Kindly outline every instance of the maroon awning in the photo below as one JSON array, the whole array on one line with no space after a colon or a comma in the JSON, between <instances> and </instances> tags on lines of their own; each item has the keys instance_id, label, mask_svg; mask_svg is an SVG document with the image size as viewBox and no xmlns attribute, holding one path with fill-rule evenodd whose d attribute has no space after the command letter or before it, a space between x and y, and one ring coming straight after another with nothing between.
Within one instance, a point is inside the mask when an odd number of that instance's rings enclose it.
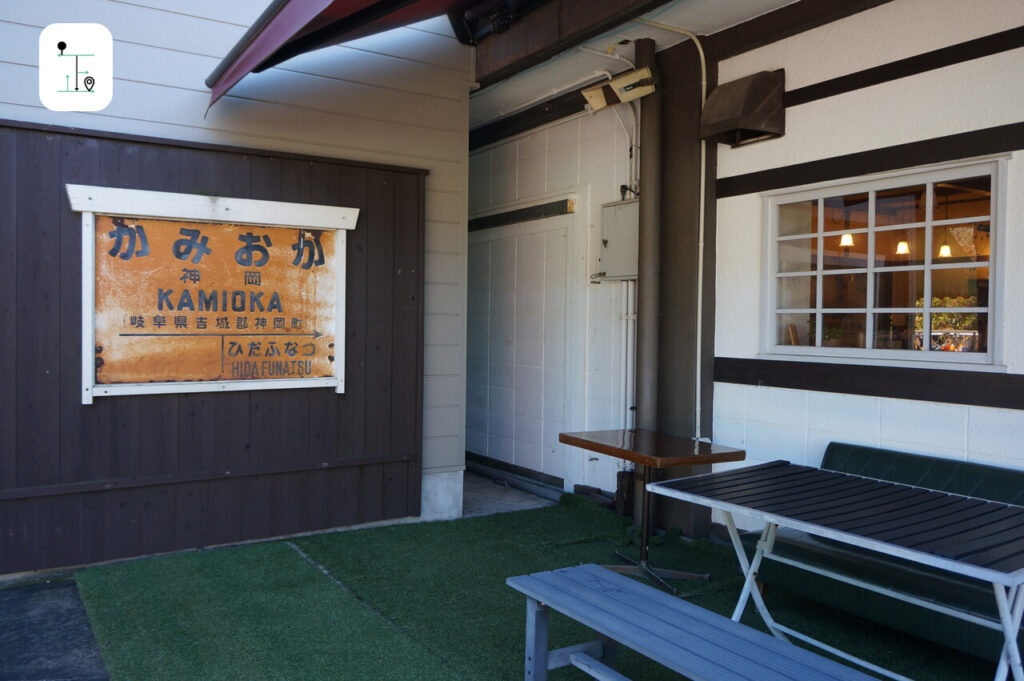
<instances>
[{"instance_id":1,"label":"maroon awning","mask_svg":"<svg viewBox=\"0 0 1024 681\"><path fill-rule=\"evenodd\" d=\"M441 15L477 4L481 0L274 0L207 79L206 84L211 90L210 107L248 73L261 71L305 52L371 35Z\"/></svg>"}]
</instances>

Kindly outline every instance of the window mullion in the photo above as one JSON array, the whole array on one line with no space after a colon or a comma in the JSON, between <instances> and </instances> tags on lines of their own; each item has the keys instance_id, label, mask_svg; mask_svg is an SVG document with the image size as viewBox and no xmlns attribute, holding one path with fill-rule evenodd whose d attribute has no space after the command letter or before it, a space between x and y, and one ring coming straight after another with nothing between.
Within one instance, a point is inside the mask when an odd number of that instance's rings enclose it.
<instances>
[{"instance_id":1,"label":"window mullion","mask_svg":"<svg viewBox=\"0 0 1024 681\"><path fill-rule=\"evenodd\" d=\"M821 312L823 304L823 274L824 252L823 230L824 220L824 198L817 198L818 209L816 238L817 242L817 271L816 278L815 347L822 347L823 341L823 316Z\"/></svg>"},{"instance_id":2,"label":"window mullion","mask_svg":"<svg viewBox=\"0 0 1024 681\"><path fill-rule=\"evenodd\" d=\"M932 337L931 320L932 280L932 259L934 235L934 221L933 208L934 184L930 181L926 186L926 216L924 266L924 291L922 305L923 316L922 321L922 352L926 354L931 353L931 341Z\"/></svg>"},{"instance_id":3,"label":"window mullion","mask_svg":"<svg viewBox=\"0 0 1024 681\"><path fill-rule=\"evenodd\" d=\"M876 259L875 254L875 205L876 191L870 191L868 206L868 233L867 264L866 307L865 332L865 349L873 349L875 344L874 324L875 318L873 311L875 304L874 292L875 280L874 272Z\"/></svg>"}]
</instances>

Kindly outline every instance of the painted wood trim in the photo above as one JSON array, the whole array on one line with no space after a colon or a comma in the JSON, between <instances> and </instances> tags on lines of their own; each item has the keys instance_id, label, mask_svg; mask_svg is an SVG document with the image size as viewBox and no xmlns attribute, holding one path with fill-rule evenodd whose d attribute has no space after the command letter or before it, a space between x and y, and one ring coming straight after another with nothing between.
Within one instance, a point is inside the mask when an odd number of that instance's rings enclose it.
<instances>
[{"instance_id":1,"label":"painted wood trim","mask_svg":"<svg viewBox=\"0 0 1024 681\"><path fill-rule=\"evenodd\" d=\"M468 231L473 232L481 230L569 214L575 212L575 203L571 198L561 200L470 219Z\"/></svg>"},{"instance_id":2,"label":"painted wood trim","mask_svg":"<svg viewBox=\"0 0 1024 681\"><path fill-rule=\"evenodd\" d=\"M334 206L206 196L201 195L70 184L66 188L72 210L110 215L206 221L236 224L253 224L274 226L340 230L355 229L360 209Z\"/></svg>"},{"instance_id":3,"label":"painted wood trim","mask_svg":"<svg viewBox=\"0 0 1024 681\"><path fill-rule=\"evenodd\" d=\"M469 148L471 152L488 145L561 119L583 112L586 107L586 101L582 94L582 90L591 84L573 90L496 121L482 125L469 132Z\"/></svg>"},{"instance_id":4,"label":"painted wood trim","mask_svg":"<svg viewBox=\"0 0 1024 681\"><path fill-rule=\"evenodd\" d=\"M399 173L408 173L427 176L430 171L426 169L350 160L341 158L229 145L224 145L123 133L7 119L0 119L0 128L7 128L39 131L51 134L78 136L93 139L102 139L141 144L150 144L165 148L169 147L205 151L216 151L277 159L306 161L314 163L325 163L364 169L373 169Z\"/></svg>"},{"instance_id":5,"label":"painted wood trim","mask_svg":"<svg viewBox=\"0 0 1024 681\"><path fill-rule=\"evenodd\" d=\"M854 178L874 173L984 156L1024 149L1024 121L985 129L881 148L718 179L715 186L718 199L845 178Z\"/></svg>"},{"instance_id":6,"label":"painted wood trim","mask_svg":"<svg viewBox=\"0 0 1024 681\"><path fill-rule=\"evenodd\" d=\"M1024 375L1007 373L868 365L723 357L716 357L714 361L714 378L716 382L900 399L906 399L962 405L1024 410Z\"/></svg>"}]
</instances>

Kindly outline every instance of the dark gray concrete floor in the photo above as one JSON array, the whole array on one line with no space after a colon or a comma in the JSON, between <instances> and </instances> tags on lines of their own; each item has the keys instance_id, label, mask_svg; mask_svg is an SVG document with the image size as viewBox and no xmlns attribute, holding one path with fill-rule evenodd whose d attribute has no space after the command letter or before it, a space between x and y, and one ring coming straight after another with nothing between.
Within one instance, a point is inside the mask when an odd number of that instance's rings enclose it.
<instances>
[{"instance_id":1,"label":"dark gray concrete floor","mask_svg":"<svg viewBox=\"0 0 1024 681\"><path fill-rule=\"evenodd\" d=\"M73 581L56 581L9 587L0 590L0 681L107 681L108 676L76 587Z\"/></svg>"},{"instance_id":2,"label":"dark gray concrete floor","mask_svg":"<svg viewBox=\"0 0 1024 681\"><path fill-rule=\"evenodd\" d=\"M480 475L466 470L463 481L464 492L463 507L463 517L471 517L551 506L554 502Z\"/></svg>"}]
</instances>

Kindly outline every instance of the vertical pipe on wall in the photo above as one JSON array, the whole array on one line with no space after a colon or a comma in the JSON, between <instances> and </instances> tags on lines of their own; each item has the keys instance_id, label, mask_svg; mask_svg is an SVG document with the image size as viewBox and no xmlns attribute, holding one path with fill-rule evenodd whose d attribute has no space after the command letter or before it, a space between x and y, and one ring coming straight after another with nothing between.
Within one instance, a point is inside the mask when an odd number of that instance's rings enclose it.
<instances>
[{"instance_id":1,"label":"vertical pipe on wall","mask_svg":"<svg viewBox=\"0 0 1024 681\"><path fill-rule=\"evenodd\" d=\"M657 431L659 294L660 284L661 140L661 95L660 90L644 98L641 105L640 148L640 196L639 205L637 335L636 400L636 427ZM635 41L637 68L649 67L655 74L657 70L654 40L645 38Z\"/></svg>"},{"instance_id":2,"label":"vertical pipe on wall","mask_svg":"<svg viewBox=\"0 0 1024 681\"><path fill-rule=\"evenodd\" d=\"M635 379L634 379L636 360L635 346L636 342L636 280L627 280L626 285L626 346L625 350L626 370L625 428L630 429L635 428L636 415L635 410Z\"/></svg>"}]
</instances>

